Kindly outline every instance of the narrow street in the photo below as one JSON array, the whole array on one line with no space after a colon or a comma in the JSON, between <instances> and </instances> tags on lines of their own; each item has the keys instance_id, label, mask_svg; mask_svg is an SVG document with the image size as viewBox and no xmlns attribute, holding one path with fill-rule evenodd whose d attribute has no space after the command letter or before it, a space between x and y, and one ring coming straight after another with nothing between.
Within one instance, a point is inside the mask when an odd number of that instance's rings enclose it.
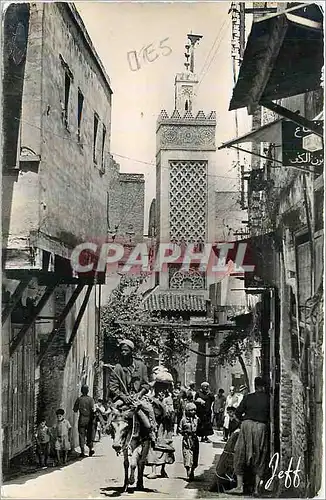
<instances>
[{"instance_id":1,"label":"narrow street","mask_svg":"<svg viewBox=\"0 0 326 500\"><path fill-rule=\"evenodd\" d=\"M3 13L2 141L1 391L1 498L12 499L225 499L254 498L325 498L325 424L324 191L324 145L325 47L323 2L233 2L180 2L52 1L24 2L9 2ZM166 472L145 467L143 492L132 485L123 493L124 458L112 449L134 448L143 434L158 442L147 463L166 464ZM171 437L176 421L180 434L174 437L175 461L171 466ZM94 432L101 428L104 434L93 450ZM62 452L66 464L57 467Z\"/></svg>"},{"instance_id":2,"label":"narrow street","mask_svg":"<svg viewBox=\"0 0 326 500\"><path fill-rule=\"evenodd\" d=\"M145 492L137 492L131 487L129 492L121 494L120 488L123 482L123 468L122 457L117 458L111 446L111 439L106 436L102 438L101 442L96 444L96 453L94 457L76 461L60 468L51 468L10 481L3 485L1 494L2 498L31 498L35 499L56 498L84 498L129 497L131 492L134 498L203 498L211 497L232 498L226 495L219 495L208 491L214 477L216 463L223 448L220 437L212 436L213 443L201 443L200 450L199 466L196 472L195 481L189 484L185 481L185 471L183 466L181 448L181 437L174 438L176 451L174 464L167 467L168 479L145 479ZM151 471L148 466L145 470L145 476Z\"/></svg>"}]
</instances>

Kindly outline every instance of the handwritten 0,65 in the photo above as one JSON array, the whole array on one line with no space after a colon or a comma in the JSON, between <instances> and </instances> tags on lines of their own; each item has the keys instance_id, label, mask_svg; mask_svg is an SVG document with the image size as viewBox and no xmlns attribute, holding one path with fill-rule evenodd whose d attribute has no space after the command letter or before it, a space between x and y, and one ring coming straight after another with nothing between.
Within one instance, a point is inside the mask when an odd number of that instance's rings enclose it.
<instances>
[{"instance_id":1,"label":"handwritten 0,65","mask_svg":"<svg viewBox=\"0 0 326 500\"><path fill-rule=\"evenodd\" d=\"M134 50L127 53L127 58L131 71L138 71L141 67L143 63L151 63L158 59L161 55L166 56L170 55L172 53L172 49L165 43L169 40L169 36L158 43L152 43L144 47L139 51Z\"/></svg>"}]
</instances>

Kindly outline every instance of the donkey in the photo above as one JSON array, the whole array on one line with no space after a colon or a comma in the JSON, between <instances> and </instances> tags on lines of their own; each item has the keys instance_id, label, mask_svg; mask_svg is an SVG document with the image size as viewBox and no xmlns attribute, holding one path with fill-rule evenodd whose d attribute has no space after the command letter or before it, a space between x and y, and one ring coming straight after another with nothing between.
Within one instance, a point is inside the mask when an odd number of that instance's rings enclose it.
<instances>
[{"instance_id":1,"label":"donkey","mask_svg":"<svg viewBox=\"0 0 326 500\"><path fill-rule=\"evenodd\" d=\"M106 432L112 436L113 440L112 446L118 456L123 452L124 462L124 479L123 492L127 491L129 485L135 484L135 472L138 467L136 490L144 490L143 480L144 470L149 449L150 444L150 440L148 436L141 436L139 421L137 417L135 409L116 410L116 408L112 408ZM129 473L129 465L130 467L130 476Z\"/></svg>"}]
</instances>

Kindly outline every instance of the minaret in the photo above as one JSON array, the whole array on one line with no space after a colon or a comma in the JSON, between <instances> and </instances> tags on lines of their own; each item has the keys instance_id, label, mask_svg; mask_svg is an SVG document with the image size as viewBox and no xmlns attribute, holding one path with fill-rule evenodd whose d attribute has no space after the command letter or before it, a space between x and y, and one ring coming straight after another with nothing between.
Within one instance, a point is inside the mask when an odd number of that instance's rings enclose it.
<instances>
[{"instance_id":1,"label":"minaret","mask_svg":"<svg viewBox=\"0 0 326 500\"><path fill-rule=\"evenodd\" d=\"M198 83L198 79L194 72L195 68L195 47L196 45L202 37L201 35L188 34L188 40L185 46L185 57L186 61L184 64L186 72L177 74L175 78L175 109L183 116L185 112L194 110L193 105L196 87Z\"/></svg>"},{"instance_id":2,"label":"minaret","mask_svg":"<svg viewBox=\"0 0 326 500\"><path fill-rule=\"evenodd\" d=\"M198 81L195 72L195 46L203 36L188 34L188 40L185 46L185 71L175 76L175 106L173 112L169 114L163 109L157 121L157 150L156 161L157 183L156 208L157 214L157 241L163 243L174 243L181 246L193 244L201 248L204 243L213 241L215 225L215 211L211 208L215 206L215 159L216 149L215 142L216 116L214 111L205 115L203 111L195 111L195 91ZM183 294L186 289L208 297L208 281L206 275L198 271L193 271L188 275L178 272L178 265L172 265L168 273L161 273L159 277L159 289Z\"/></svg>"},{"instance_id":3,"label":"minaret","mask_svg":"<svg viewBox=\"0 0 326 500\"><path fill-rule=\"evenodd\" d=\"M202 36L190 34L186 46L184 71L175 76L175 98L174 109L169 114L163 109L158 118L156 132L156 206L157 244L171 243L183 248L194 248L199 252L203 251L204 243L213 243L215 235L215 180L216 166L215 162L216 148L215 144L216 116L214 111L207 113L195 109L196 105L194 97L198 80L195 74L195 46ZM172 317L181 317L186 320L196 316L206 317L210 284L215 281L213 276L202 269L196 263L183 270L180 261L175 261L168 264L167 270L159 271L156 277L157 286L152 296L148 296L148 309ZM183 377L182 372L187 373L184 380L192 378L196 372L196 383L206 378L206 359L202 356L197 357L192 353L185 367L176 367L180 381ZM200 338L196 339L196 349L203 353L206 348L206 341L201 331ZM189 344L193 341L190 333Z\"/></svg>"}]
</instances>

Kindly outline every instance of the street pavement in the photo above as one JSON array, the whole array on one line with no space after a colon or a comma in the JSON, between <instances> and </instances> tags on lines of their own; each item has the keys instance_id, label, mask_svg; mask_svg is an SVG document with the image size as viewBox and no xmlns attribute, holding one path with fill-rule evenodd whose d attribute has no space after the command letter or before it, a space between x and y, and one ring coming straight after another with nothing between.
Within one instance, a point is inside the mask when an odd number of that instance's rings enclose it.
<instances>
[{"instance_id":1,"label":"street pavement","mask_svg":"<svg viewBox=\"0 0 326 500\"><path fill-rule=\"evenodd\" d=\"M210 443L200 443L200 450L199 465L196 471L195 481L190 483L185 480L185 470L183 466L181 447L181 437L174 438L174 444L176 449L175 458L175 464L166 466L169 478L147 479L146 475L152 471L148 466L145 470L145 477L144 481L145 491L139 492L130 487L128 493L122 493L121 488L123 481L123 466L122 457L117 457L112 448L111 439L107 436L103 436L101 442L95 445L95 456L73 461L62 467L51 467L20 477L2 484L1 498L42 499L67 498L104 499L111 497L133 498L156 499L180 498L184 499L203 498L209 498L230 499L230 496L210 492L209 488L214 479L216 462L223 449L223 445L220 433L215 433Z\"/></svg>"}]
</instances>

